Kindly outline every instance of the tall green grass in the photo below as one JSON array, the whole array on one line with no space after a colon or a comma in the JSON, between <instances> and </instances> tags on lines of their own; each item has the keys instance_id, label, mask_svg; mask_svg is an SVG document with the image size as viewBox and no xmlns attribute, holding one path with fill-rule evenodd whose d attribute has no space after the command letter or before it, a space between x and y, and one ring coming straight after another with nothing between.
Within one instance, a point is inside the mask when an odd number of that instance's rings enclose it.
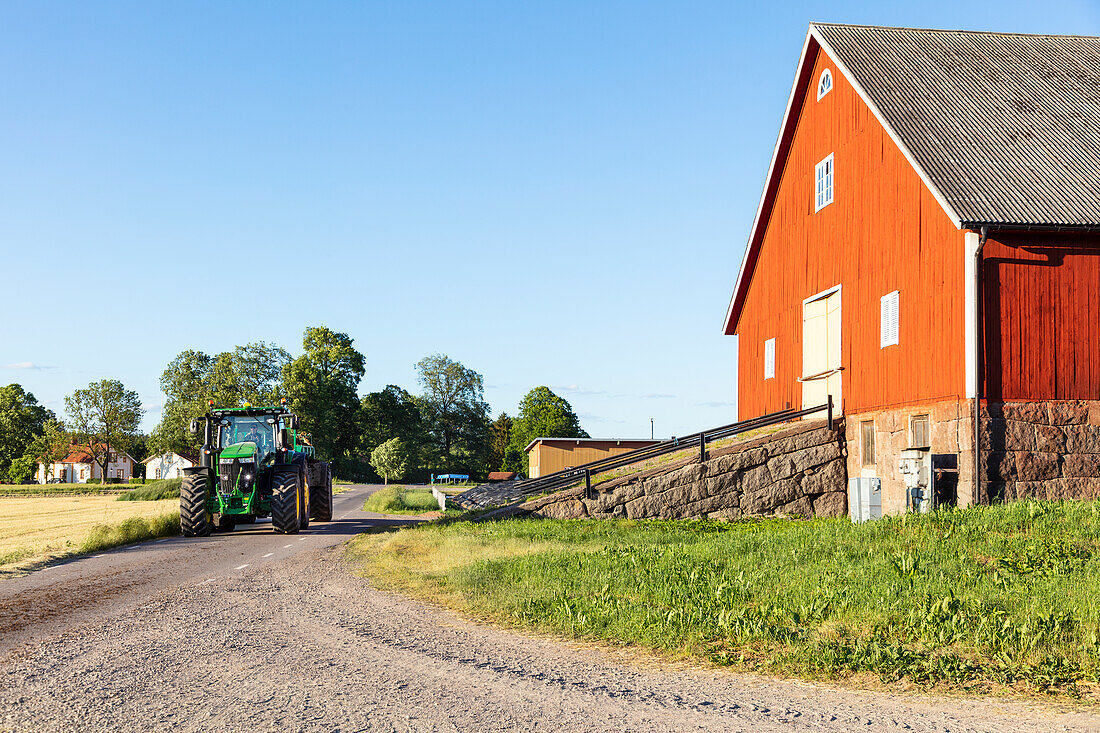
<instances>
[{"instance_id":1,"label":"tall green grass","mask_svg":"<svg viewBox=\"0 0 1100 733\"><path fill-rule=\"evenodd\" d=\"M418 514L439 509L439 504L429 489L413 489L403 486L389 486L378 490L371 494L366 500L363 507L365 511L387 514Z\"/></svg>"},{"instance_id":2,"label":"tall green grass","mask_svg":"<svg viewBox=\"0 0 1100 733\"><path fill-rule=\"evenodd\" d=\"M117 500L124 501L151 501L180 497L181 478L155 480L132 489L120 495Z\"/></svg>"},{"instance_id":3,"label":"tall green grass","mask_svg":"<svg viewBox=\"0 0 1100 733\"><path fill-rule=\"evenodd\" d=\"M98 525L93 528L77 550L79 554L93 553L123 545L163 537L180 535L180 519L178 513L168 513L150 518L132 517L119 523Z\"/></svg>"},{"instance_id":4,"label":"tall green grass","mask_svg":"<svg viewBox=\"0 0 1100 733\"><path fill-rule=\"evenodd\" d=\"M735 522L594 520L435 524L359 538L351 546L365 570L383 585L451 603L476 614L515 625L585 638L637 645L745 669L823 678L872 672L887 681L900 680L983 689L999 685L1076 693L1081 683L1100 681L1100 502L1023 502L1003 506L912 515L856 525L845 519L800 521L766 520Z\"/></svg>"}]
</instances>

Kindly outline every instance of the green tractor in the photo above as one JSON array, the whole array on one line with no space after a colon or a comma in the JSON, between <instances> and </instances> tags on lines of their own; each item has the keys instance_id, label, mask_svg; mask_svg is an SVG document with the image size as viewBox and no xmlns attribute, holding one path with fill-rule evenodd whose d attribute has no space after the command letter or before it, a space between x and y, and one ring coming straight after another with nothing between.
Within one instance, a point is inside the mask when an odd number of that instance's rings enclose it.
<instances>
[{"instance_id":1,"label":"green tractor","mask_svg":"<svg viewBox=\"0 0 1100 733\"><path fill-rule=\"evenodd\" d=\"M293 533L308 527L311 517L319 521L330 521L332 513L332 480L329 464L318 460L307 436L298 430L298 418L286 409L284 399L283 406L276 408L253 408L247 402L243 408L212 410L190 424L192 433L204 437L199 466L184 470L180 496L182 535L187 536L209 536L213 530L232 530L236 524L254 523L256 518L270 516L275 533Z\"/></svg>"}]
</instances>

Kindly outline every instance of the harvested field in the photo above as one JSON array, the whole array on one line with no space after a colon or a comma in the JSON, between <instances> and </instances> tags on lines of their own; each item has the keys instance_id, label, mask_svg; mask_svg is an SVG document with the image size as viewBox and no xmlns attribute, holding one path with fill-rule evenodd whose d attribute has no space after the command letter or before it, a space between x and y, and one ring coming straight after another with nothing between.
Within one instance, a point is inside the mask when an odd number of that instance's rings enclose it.
<instances>
[{"instance_id":1,"label":"harvested field","mask_svg":"<svg viewBox=\"0 0 1100 733\"><path fill-rule=\"evenodd\" d=\"M178 511L178 500L144 501L118 501L115 495L0 497L0 571L5 571L29 562L78 551L97 525L116 524L132 518L151 519Z\"/></svg>"}]
</instances>

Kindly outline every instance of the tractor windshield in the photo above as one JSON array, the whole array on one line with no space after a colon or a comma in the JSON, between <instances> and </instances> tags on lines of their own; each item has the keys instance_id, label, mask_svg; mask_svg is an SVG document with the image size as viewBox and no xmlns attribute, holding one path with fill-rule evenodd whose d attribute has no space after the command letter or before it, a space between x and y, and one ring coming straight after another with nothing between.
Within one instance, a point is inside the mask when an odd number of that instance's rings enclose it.
<instances>
[{"instance_id":1,"label":"tractor windshield","mask_svg":"<svg viewBox=\"0 0 1100 733\"><path fill-rule=\"evenodd\" d=\"M242 417L229 417L222 420L219 436L219 447L224 448L235 443L251 442L256 444L256 455L258 460L267 454L274 452L274 425L268 424L265 418L241 416Z\"/></svg>"}]
</instances>

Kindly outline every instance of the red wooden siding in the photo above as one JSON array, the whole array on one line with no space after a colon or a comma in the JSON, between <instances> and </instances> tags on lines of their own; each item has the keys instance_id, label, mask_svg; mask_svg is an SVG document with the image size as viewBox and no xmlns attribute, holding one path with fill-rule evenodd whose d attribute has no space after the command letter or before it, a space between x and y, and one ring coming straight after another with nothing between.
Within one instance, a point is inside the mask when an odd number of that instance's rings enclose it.
<instances>
[{"instance_id":1,"label":"red wooden siding","mask_svg":"<svg viewBox=\"0 0 1100 733\"><path fill-rule=\"evenodd\" d=\"M850 413L893 405L964 396L964 236L945 213L869 109L832 62L811 43L809 90L790 112L797 120L783 169L770 214L759 226L766 227L737 322L727 327L739 335L739 415L742 419L801 404L802 300L838 284L842 286L842 342L844 409ZM879 349L879 298L894 290L900 290L900 345ZM834 202L814 213L814 165L834 153ZM763 380L764 340L776 337L776 379ZM834 89L819 101L815 92L822 68L833 69Z\"/></svg>"},{"instance_id":2,"label":"red wooden siding","mask_svg":"<svg viewBox=\"0 0 1100 733\"><path fill-rule=\"evenodd\" d=\"M991 234L983 252L983 268L985 396L997 400L1064 399L1100 399L1100 235L1046 234Z\"/></svg>"}]
</instances>

